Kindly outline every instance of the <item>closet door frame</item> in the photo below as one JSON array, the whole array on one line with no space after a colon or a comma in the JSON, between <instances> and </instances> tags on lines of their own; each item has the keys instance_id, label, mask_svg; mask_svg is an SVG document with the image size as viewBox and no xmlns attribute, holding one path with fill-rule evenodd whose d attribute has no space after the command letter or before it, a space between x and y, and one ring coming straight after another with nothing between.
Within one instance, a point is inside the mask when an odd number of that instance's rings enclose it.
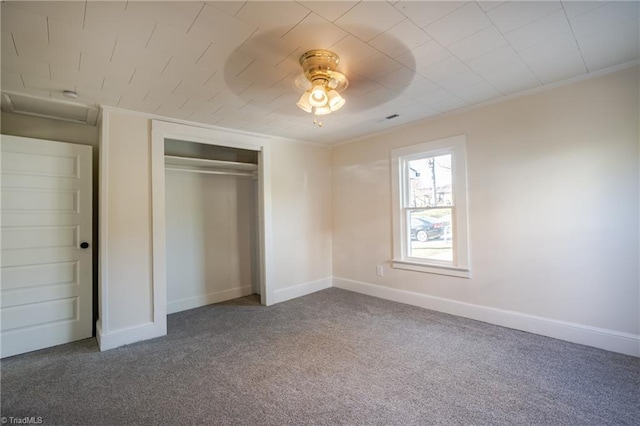
<instances>
[{"instance_id":1,"label":"closet door frame","mask_svg":"<svg viewBox=\"0 0 640 426\"><path fill-rule=\"evenodd\" d=\"M152 199L152 249L153 299L154 321L157 325L166 321L167 310L166 285L165 181L165 139L172 139L204 144L252 150L258 152L258 197L257 201L258 211L258 233L259 275L261 295L261 304L268 306L274 303L272 280L272 242L273 236L271 214L271 184L269 140L254 135L192 126L152 119L151 163Z\"/></svg>"}]
</instances>

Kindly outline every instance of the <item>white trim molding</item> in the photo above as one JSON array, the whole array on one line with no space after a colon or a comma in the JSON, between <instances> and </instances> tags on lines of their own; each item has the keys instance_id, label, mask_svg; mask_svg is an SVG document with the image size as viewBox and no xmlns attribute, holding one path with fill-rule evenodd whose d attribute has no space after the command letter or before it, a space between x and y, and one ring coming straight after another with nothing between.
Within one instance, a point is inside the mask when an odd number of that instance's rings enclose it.
<instances>
[{"instance_id":1,"label":"white trim molding","mask_svg":"<svg viewBox=\"0 0 640 426\"><path fill-rule=\"evenodd\" d=\"M273 253L272 249L271 190L270 148L268 139L242 134L155 120L151 121L152 143L151 153L152 191L152 230L154 321L166 321L167 308L166 293L165 181L164 176L165 170L164 149L165 139L174 139L211 145L215 145L252 150L258 152L258 199L259 213L258 224L259 232L260 282L261 303L266 306L273 304L272 275Z\"/></svg>"},{"instance_id":2,"label":"white trim molding","mask_svg":"<svg viewBox=\"0 0 640 426\"><path fill-rule=\"evenodd\" d=\"M181 119L150 113L132 110L124 108L104 105L99 106L104 111L118 112L129 115L145 118L151 120L161 121L206 129L223 132L229 134L243 135L256 138L266 138L272 141L287 141L299 143L307 145L331 149L331 145L325 143L317 142L295 138L291 138L274 135L252 132L244 130L229 128Z\"/></svg>"},{"instance_id":3,"label":"white trim molding","mask_svg":"<svg viewBox=\"0 0 640 426\"><path fill-rule=\"evenodd\" d=\"M472 319L492 324L598 348L631 356L640 357L640 335L626 333L569 322L535 316L518 312L471 304L450 299L442 298L404 290L395 289L369 283L337 277L333 277L332 286L338 288L410 305Z\"/></svg>"},{"instance_id":4,"label":"white trim molding","mask_svg":"<svg viewBox=\"0 0 640 426\"><path fill-rule=\"evenodd\" d=\"M163 330L161 324L151 322L125 329L115 330L109 333L103 333L100 321L98 321L96 329L96 337L100 350L103 351L146 340L166 335L166 322Z\"/></svg>"},{"instance_id":5,"label":"white trim molding","mask_svg":"<svg viewBox=\"0 0 640 426\"><path fill-rule=\"evenodd\" d=\"M467 268L459 268L441 265L425 265L420 263L394 259L391 263L393 268L413 271L430 273L465 278L471 278L471 271Z\"/></svg>"},{"instance_id":6,"label":"white trim molding","mask_svg":"<svg viewBox=\"0 0 640 426\"><path fill-rule=\"evenodd\" d=\"M98 186L99 208L94 214L98 214L98 244L93 243L98 249L98 291L99 295L98 314L98 320L96 324L96 336L100 344L99 334L99 330L103 330L106 334L108 331L108 284L109 280L108 255L107 256L108 248L107 238L108 232L108 197L109 193L108 182L108 151L109 129L109 115L102 110L101 116L101 130L99 134L99 141L98 145L99 155L99 171Z\"/></svg>"},{"instance_id":7,"label":"white trim molding","mask_svg":"<svg viewBox=\"0 0 640 426\"><path fill-rule=\"evenodd\" d=\"M300 284L280 289L274 291L274 303L279 303L300 297L332 287L332 278L325 278L318 280Z\"/></svg>"},{"instance_id":8,"label":"white trim molding","mask_svg":"<svg viewBox=\"0 0 640 426\"><path fill-rule=\"evenodd\" d=\"M393 256L392 267L420 272L471 278L468 234L469 234L467 188L466 135L459 135L392 149L390 158L391 180ZM412 256L411 230L413 218L412 214L421 211L441 210L450 208L452 236L452 253L453 257L450 261ZM451 164L452 203L447 206L417 206L412 203L413 186L410 163L417 160L424 160L445 155L450 156ZM431 172L436 174L435 165Z\"/></svg>"},{"instance_id":9,"label":"white trim molding","mask_svg":"<svg viewBox=\"0 0 640 426\"><path fill-rule=\"evenodd\" d=\"M484 107L518 99L526 96L533 95L587 80L599 77L629 68L640 65L640 60L636 59L627 62L565 79L555 82L539 86L513 94L503 96L460 108L407 122L400 128L408 128L421 125L445 118L480 109ZM340 141L330 145L332 148L344 145L355 143L365 139L388 134L398 131L399 127L392 127L363 135Z\"/></svg>"},{"instance_id":10,"label":"white trim molding","mask_svg":"<svg viewBox=\"0 0 640 426\"><path fill-rule=\"evenodd\" d=\"M246 286L214 292L206 294L173 301L167 303L167 314L175 313L208 305L225 301L250 295L253 293L252 286Z\"/></svg>"}]
</instances>

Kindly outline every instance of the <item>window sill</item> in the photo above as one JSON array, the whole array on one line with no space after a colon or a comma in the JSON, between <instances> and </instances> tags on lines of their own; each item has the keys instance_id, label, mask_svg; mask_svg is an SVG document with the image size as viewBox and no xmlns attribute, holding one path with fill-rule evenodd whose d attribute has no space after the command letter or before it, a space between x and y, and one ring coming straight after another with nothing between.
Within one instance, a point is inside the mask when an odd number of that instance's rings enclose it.
<instances>
[{"instance_id":1,"label":"window sill","mask_svg":"<svg viewBox=\"0 0 640 426\"><path fill-rule=\"evenodd\" d=\"M428 273L451 276L465 278L471 278L471 272L469 269L450 266L427 264L401 260L392 260L392 267L398 269L409 270L419 272Z\"/></svg>"}]
</instances>

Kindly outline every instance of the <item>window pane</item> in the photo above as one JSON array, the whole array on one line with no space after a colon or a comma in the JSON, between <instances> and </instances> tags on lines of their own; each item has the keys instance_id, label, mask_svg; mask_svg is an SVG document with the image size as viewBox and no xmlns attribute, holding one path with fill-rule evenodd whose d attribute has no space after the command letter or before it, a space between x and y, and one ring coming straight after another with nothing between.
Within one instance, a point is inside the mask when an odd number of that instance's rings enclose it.
<instances>
[{"instance_id":1,"label":"window pane","mask_svg":"<svg viewBox=\"0 0 640 426\"><path fill-rule=\"evenodd\" d=\"M408 211L408 221L410 230L410 234L408 252L409 257L425 259L446 261L453 262L453 239L451 222L452 214L452 208L436 208L438 209L418 210L412 210Z\"/></svg>"},{"instance_id":2,"label":"window pane","mask_svg":"<svg viewBox=\"0 0 640 426\"><path fill-rule=\"evenodd\" d=\"M409 181L408 192L408 207L430 207L453 206L452 187L451 158L451 154L447 154L433 157L427 157L411 160L407 162L408 169L407 173Z\"/></svg>"}]
</instances>

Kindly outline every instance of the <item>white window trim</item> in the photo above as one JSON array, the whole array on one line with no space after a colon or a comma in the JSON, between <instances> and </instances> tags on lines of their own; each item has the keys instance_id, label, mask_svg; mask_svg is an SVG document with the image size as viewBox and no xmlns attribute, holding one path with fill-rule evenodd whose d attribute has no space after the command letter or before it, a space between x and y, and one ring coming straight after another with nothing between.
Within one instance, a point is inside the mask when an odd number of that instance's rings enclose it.
<instances>
[{"instance_id":1,"label":"white window trim","mask_svg":"<svg viewBox=\"0 0 640 426\"><path fill-rule=\"evenodd\" d=\"M445 275L467 278L471 277L468 237L468 216L466 154L466 135L461 135L391 150L392 194L393 248L393 257L392 264L394 268ZM452 152L453 184L455 207L452 220L455 225L454 241L456 249L454 253L454 259L452 263L434 260L411 258L406 253L406 239L409 234L406 228L406 220L403 220L403 188L402 183L405 179L402 162L412 157L434 156Z\"/></svg>"}]
</instances>

